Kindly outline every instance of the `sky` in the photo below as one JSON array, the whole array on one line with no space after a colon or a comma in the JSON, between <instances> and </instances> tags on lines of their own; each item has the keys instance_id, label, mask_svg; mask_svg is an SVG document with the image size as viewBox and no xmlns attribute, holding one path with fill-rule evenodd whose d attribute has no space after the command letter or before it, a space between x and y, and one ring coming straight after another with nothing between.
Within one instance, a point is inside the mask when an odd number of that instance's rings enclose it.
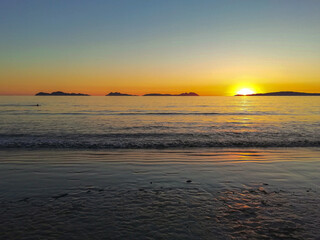
<instances>
[{"instance_id":1,"label":"sky","mask_svg":"<svg viewBox=\"0 0 320 240\"><path fill-rule=\"evenodd\" d=\"M167 93L196 92L201 95L234 95L240 88L250 88L257 92L286 91L320 92L320 0L151 0L32 0L0 0L0 95L32 95L40 91L49 92L55 91L80 92L95 95L104 95L111 91L119 91L124 93L141 94L154 92Z\"/></svg>"}]
</instances>

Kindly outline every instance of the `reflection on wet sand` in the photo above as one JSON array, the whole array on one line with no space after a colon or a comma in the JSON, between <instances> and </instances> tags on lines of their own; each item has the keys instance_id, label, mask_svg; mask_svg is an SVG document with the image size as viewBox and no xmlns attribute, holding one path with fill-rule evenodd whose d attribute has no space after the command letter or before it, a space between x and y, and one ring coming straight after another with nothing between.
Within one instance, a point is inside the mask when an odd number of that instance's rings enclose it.
<instances>
[{"instance_id":1,"label":"reflection on wet sand","mask_svg":"<svg viewBox=\"0 0 320 240\"><path fill-rule=\"evenodd\" d=\"M150 238L157 239L250 239L299 239L316 238L319 233L318 226L320 213L318 209L319 195L314 192L309 192L302 195L297 195L292 192L267 190L263 186L252 188L232 189L210 192L198 187L186 187L182 188L172 187L149 187L127 190L121 189L88 187L51 197L39 196L8 202L1 201L1 231L6 239L12 238L17 239L36 237L50 239L90 238L94 236L97 239L146 239Z\"/></svg>"},{"instance_id":2,"label":"reflection on wet sand","mask_svg":"<svg viewBox=\"0 0 320 240\"><path fill-rule=\"evenodd\" d=\"M319 236L320 212L318 205L320 200L319 189L319 149L228 149L204 150L196 150L110 151L106 152L92 151L12 151L2 152L0 173L2 177L0 184L0 231L3 239L85 239L264 239L315 239Z\"/></svg>"}]
</instances>

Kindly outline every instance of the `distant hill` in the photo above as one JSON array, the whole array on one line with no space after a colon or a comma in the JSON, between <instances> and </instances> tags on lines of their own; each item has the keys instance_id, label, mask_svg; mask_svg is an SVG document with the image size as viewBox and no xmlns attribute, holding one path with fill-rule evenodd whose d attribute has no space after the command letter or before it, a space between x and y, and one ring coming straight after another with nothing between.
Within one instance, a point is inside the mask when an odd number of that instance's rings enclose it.
<instances>
[{"instance_id":1,"label":"distant hill","mask_svg":"<svg viewBox=\"0 0 320 240\"><path fill-rule=\"evenodd\" d=\"M169 94L167 94L153 93L142 95L145 96L200 96L196 93L192 92L187 93L186 91L186 93L182 93L177 95Z\"/></svg>"},{"instance_id":2,"label":"distant hill","mask_svg":"<svg viewBox=\"0 0 320 240\"><path fill-rule=\"evenodd\" d=\"M77 93L65 93L61 91L55 91L57 92L48 93L44 92L40 92L34 95L37 96L91 96L87 94Z\"/></svg>"},{"instance_id":3,"label":"distant hill","mask_svg":"<svg viewBox=\"0 0 320 240\"><path fill-rule=\"evenodd\" d=\"M105 96L135 96L137 95L125 94L118 92L111 92Z\"/></svg>"},{"instance_id":4,"label":"distant hill","mask_svg":"<svg viewBox=\"0 0 320 240\"><path fill-rule=\"evenodd\" d=\"M246 95L244 96L320 96L320 93L307 93L301 92L285 91L281 91L277 92L263 93L261 93ZM243 96L245 95L238 94L234 96Z\"/></svg>"},{"instance_id":5,"label":"distant hill","mask_svg":"<svg viewBox=\"0 0 320 240\"><path fill-rule=\"evenodd\" d=\"M171 94L166 94L154 93L149 93L151 94L146 94L142 96L176 96Z\"/></svg>"},{"instance_id":6,"label":"distant hill","mask_svg":"<svg viewBox=\"0 0 320 240\"><path fill-rule=\"evenodd\" d=\"M198 94L193 92L188 92L190 93L184 92L186 93L182 93L179 95L177 96L200 96Z\"/></svg>"}]
</instances>

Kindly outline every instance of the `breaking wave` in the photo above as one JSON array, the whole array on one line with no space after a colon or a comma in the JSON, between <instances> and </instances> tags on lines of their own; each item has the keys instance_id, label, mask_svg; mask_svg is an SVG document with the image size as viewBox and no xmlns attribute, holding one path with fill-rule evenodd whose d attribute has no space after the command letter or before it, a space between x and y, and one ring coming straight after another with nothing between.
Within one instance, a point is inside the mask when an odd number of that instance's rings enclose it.
<instances>
[{"instance_id":1,"label":"breaking wave","mask_svg":"<svg viewBox=\"0 0 320 240\"><path fill-rule=\"evenodd\" d=\"M209 136L205 134L183 134L153 133L136 133L132 134L102 134L90 135L86 134L82 135L34 135L33 136L20 134L12 135L0 135L0 148L32 148L36 149L41 148L81 149L155 149L178 148L198 148L223 147L227 148L252 147L312 147L320 147L320 139L305 139L298 136L293 136L286 138L282 136L257 136L253 134L245 135L230 133L223 136L218 134L215 136Z\"/></svg>"}]
</instances>

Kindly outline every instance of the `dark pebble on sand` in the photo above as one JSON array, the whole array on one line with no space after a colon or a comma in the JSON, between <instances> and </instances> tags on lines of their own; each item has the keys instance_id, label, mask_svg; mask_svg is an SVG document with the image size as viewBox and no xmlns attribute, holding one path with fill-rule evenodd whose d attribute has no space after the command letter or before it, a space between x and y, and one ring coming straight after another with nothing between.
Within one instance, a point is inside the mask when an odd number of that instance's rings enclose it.
<instances>
[{"instance_id":1,"label":"dark pebble on sand","mask_svg":"<svg viewBox=\"0 0 320 240\"><path fill-rule=\"evenodd\" d=\"M265 200L261 200L261 204L265 206L267 205L266 201Z\"/></svg>"},{"instance_id":2,"label":"dark pebble on sand","mask_svg":"<svg viewBox=\"0 0 320 240\"><path fill-rule=\"evenodd\" d=\"M18 201L21 202L28 202L30 198L29 197L25 197L27 198L24 198Z\"/></svg>"},{"instance_id":3,"label":"dark pebble on sand","mask_svg":"<svg viewBox=\"0 0 320 240\"><path fill-rule=\"evenodd\" d=\"M65 197L69 194L67 193L63 194L57 195L56 196L52 196L52 198L57 199L64 197Z\"/></svg>"},{"instance_id":4,"label":"dark pebble on sand","mask_svg":"<svg viewBox=\"0 0 320 240\"><path fill-rule=\"evenodd\" d=\"M266 190L262 187L259 187L258 189L261 193L268 194Z\"/></svg>"}]
</instances>

